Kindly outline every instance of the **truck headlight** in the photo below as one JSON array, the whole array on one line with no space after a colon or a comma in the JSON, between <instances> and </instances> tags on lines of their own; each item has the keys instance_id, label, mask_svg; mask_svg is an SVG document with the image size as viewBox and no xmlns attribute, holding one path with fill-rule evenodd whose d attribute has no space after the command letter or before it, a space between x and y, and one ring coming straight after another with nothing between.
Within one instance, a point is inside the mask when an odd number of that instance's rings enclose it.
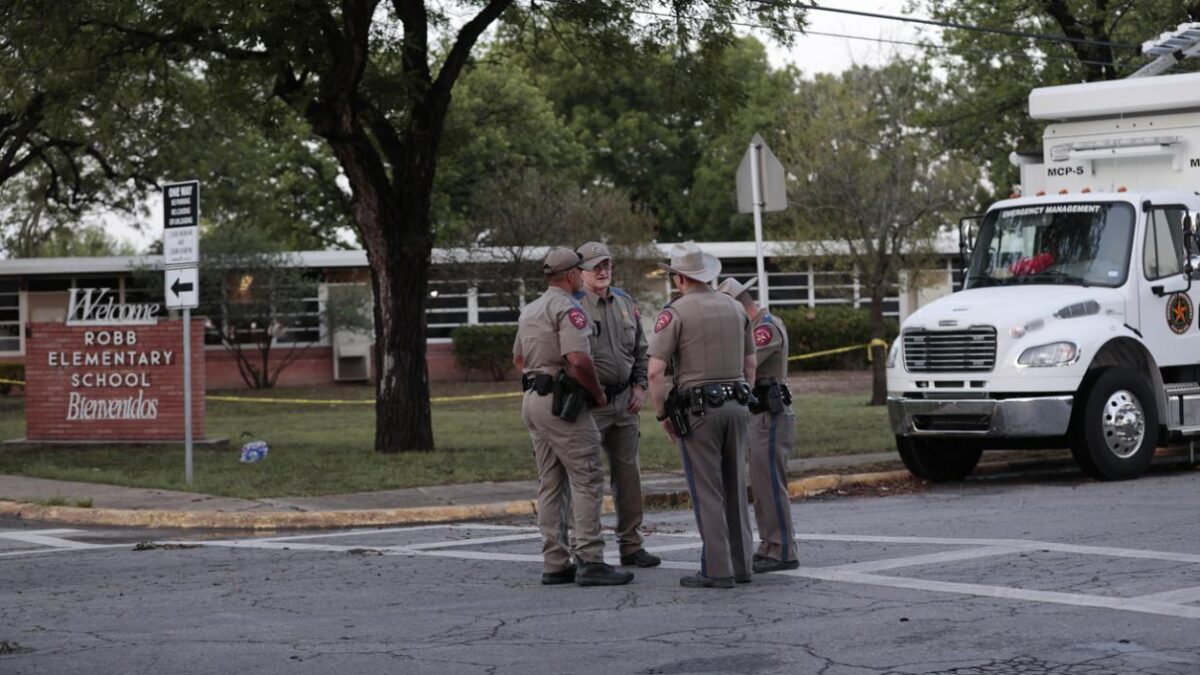
<instances>
[{"instance_id":1,"label":"truck headlight","mask_svg":"<svg viewBox=\"0 0 1200 675\"><path fill-rule=\"evenodd\" d=\"M1077 345L1071 342L1056 342L1027 349L1019 356L1017 364L1032 367L1051 367L1069 365L1073 363L1078 359L1079 353Z\"/></svg>"},{"instance_id":2,"label":"truck headlight","mask_svg":"<svg viewBox=\"0 0 1200 675\"><path fill-rule=\"evenodd\" d=\"M886 362L886 367L890 369L895 367L900 348L901 340L897 337L893 342L889 350Z\"/></svg>"}]
</instances>

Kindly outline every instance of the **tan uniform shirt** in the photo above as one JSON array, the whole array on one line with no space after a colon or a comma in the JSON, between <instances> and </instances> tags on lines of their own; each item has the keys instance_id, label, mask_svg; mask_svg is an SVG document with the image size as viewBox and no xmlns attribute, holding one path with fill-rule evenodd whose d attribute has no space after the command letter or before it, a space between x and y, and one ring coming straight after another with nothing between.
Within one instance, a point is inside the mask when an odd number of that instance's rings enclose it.
<instances>
[{"instance_id":1,"label":"tan uniform shirt","mask_svg":"<svg viewBox=\"0 0 1200 675\"><path fill-rule=\"evenodd\" d=\"M744 381L744 357L755 353L755 346L750 321L742 305L736 300L705 285L696 287L665 307L656 319L654 333L649 342L649 355L673 364L676 387L690 387L705 383Z\"/></svg>"},{"instance_id":2,"label":"tan uniform shirt","mask_svg":"<svg viewBox=\"0 0 1200 675\"><path fill-rule=\"evenodd\" d=\"M589 290L581 291L574 296L583 306L592 321L593 334L592 343L592 356L601 385L613 386L629 383L644 387L647 383L648 344L641 323L636 301L627 292L610 286L608 297L602 297Z\"/></svg>"},{"instance_id":3,"label":"tan uniform shirt","mask_svg":"<svg viewBox=\"0 0 1200 675\"><path fill-rule=\"evenodd\" d=\"M787 383L788 341L786 330L782 322L765 311L760 311L753 323L753 336L756 347L757 377L773 377L781 383Z\"/></svg>"},{"instance_id":4,"label":"tan uniform shirt","mask_svg":"<svg viewBox=\"0 0 1200 675\"><path fill-rule=\"evenodd\" d=\"M560 288L551 286L542 296L527 305L520 314L517 334L513 348L514 355L524 358L524 373L538 372L553 375L567 365L566 355L572 352L590 353L589 335L591 331L586 313L568 292Z\"/></svg>"}]
</instances>

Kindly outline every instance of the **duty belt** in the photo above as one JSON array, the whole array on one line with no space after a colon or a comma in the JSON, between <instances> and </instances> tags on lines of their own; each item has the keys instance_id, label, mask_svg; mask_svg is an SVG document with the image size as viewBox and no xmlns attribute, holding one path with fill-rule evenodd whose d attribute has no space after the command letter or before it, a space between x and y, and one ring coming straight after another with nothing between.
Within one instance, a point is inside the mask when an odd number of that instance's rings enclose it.
<instances>
[{"instance_id":1,"label":"duty belt","mask_svg":"<svg viewBox=\"0 0 1200 675\"><path fill-rule=\"evenodd\" d=\"M628 381L622 384L612 385L602 385L606 397L610 402L617 396L627 389L630 385Z\"/></svg>"},{"instance_id":2,"label":"duty belt","mask_svg":"<svg viewBox=\"0 0 1200 675\"><path fill-rule=\"evenodd\" d=\"M543 396L551 394L554 382L554 377L548 374L542 373L527 373L522 376L522 392L533 391L539 395Z\"/></svg>"},{"instance_id":3,"label":"duty belt","mask_svg":"<svg viewBox=\"0 0 1200 675\"><path fill-rule=\"evenodd\" d=\"M680 406L695 415L703 415L706 408L713 408L720 407L726 401L733 400L740 404L745 405L750 401L751 391L750 386L743 382L728 382L726 383L714 383L686 388L680 391L679 398Z\"/></svg>"}]
</instances>

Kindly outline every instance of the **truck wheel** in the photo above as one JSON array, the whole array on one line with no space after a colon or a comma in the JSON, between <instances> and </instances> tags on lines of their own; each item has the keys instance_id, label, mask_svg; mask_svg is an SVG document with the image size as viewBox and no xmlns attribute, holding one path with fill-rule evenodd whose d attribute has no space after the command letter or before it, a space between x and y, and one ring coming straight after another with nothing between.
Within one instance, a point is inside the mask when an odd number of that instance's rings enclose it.
<instances>
[{"instance_id":1,"label":"truck wheel","mask_svg":"<svg viewBox=\"0 0 1200 675\"><path fill-rule=\"evenodd\" d=\"M1083 408L1077 418L1079 426L1071 433L1072 453L1081 468L1086 474L1106 480L1123 480L1136 478L1146 471L1155 453L1158 433L1158 419L1155 399L1145 377L1136 370L1125 368L1113 368L1102 373L1084 396Z\"/></svg>"},{"instance_id":2,"label":"truck wheel","mask_svg":"<svg viewBox=\"0 0 1200 675\"><path fill-rule=\"evenodd\" d=\"M981 456L982 448L956 448L953 440L895 436L897 449L905 466L914 476L935 482L960 481L973 471Z\"/></svg>"}]
</instances>

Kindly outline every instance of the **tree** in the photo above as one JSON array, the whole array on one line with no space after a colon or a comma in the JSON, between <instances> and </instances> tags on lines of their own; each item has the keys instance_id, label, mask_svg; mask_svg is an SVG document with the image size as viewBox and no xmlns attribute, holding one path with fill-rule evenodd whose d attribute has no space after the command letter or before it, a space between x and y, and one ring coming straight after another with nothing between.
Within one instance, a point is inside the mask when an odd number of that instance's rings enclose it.
<instances>
[{"instance_id":1,"label":"tree","mask_svg":"<svg viewBox=\"0 0 1200 675\"><path fill-rule=\"evenodd\" d=\"M945 21L1055 36L1061 41L953 29L942 32L943 48L932 61L949 72L947 104L935 111L927 123L944 137L944 144L983 164L995 194L985 201L1007 196L1019 177L1019 170L1006 159L1013 150L1041 149L1043 125L1027 117L1027 100L1031 88L1081 82L1123 78L1151 59L1140 55L1140 44L1181 23L1200 20L1200 2L1165 0L1114 3L1071 0L925 0L915 4L933 18ZM1196 65L1185 61L1179 69L1195 69Z\"/></svg>"},{"instance_id":2,"label":"tree","mask_svg":"<svg viewBox=\"0 0 1200 675\"><path fill-rule=\"evenodd\" d=\"M225 348L234 355L240 375L248 387L258 389L273 387L283 371L300 357L311 343L298 333L320 330L325 317L311 311L310 301L318 295L318 281L297 265L293 254L283 252L282 247L265 232L256 228L227 226L207 229L202 241L204 260L199 281L201 304L197 312L205 317Z\"/></svg>"},{"instance_id":3,"label":"tree","mask_svg":"<svg viewBox=\"0 0 1200 675\"><path fill-rule=\"evenodd\" d=\"M548 246L575 247L587 241L604 241L622 262L618 269L623 285L636 287L643 278L641 261L657 259L657 253L644 250L656 226L651 216L631 210L629 194L615 189L595 186L586 189L562 177L531 169L500 174L481 181L474 192L472 211L488 229L456 242L453 248L460 256L445 267L448 277L473 280L480 286L495 290L502 305L517 310L522 299L540 293L545 281L537 262L541 251Z\"/></svg>"},{"instance_id":4,"label":"tree","mask_svg":"<svg viewBox=\"0 0 1200 675\"><path fill-rule=\"evenodd\" d=\"M659 223L659 239L739 239L751 234L751 220L737 215L734 194L734 172L751 135L761 127L775 124L769 99L782 100L791 90L793 76L790 70L771 72L763 45L754 37L742 37L717 47L685 51L676 42L640 43L636 36L616 36L598 45L576 44L569 28L555 32L543 29L535 19L523 23L511 22L492 51L521 61L573 135L588 149L586 166L580 167L592 180L624 190L630 195L632 207L652 215Z\"/></svg>"},{"instance_id":5,"label":"tree","mask_svg":"<svg viewBox=\"0 0 1200 675\"><path fill-rule=\"evenodd\" d=\"M437 163L453 90L481 36L513 4L513 0L472 0L450 7L413 0L345 0L336 4L310 0L294 3L247 3L222 0L201 4L165 3L161 6L111 0L125 12L72 17L88 25L102 25L136 45L180 45L181 51L170 57L200 72L220 91L236 92L248 106L276 96L302 117L336 157L351 191L350 207L371 268L371 283L375 301L376 449L385 452L433 449L424 316L434 229L430 214ZM776 27L779 39L791 40L784 28L801 24L804 7L781 3L742 3L736 0L683 0L670 4L670 13L649 13L659 6L650 0L604 3L585 1L534 6L552 21L585 24L588 38L606 41L623 34L640 34L649 42L660 42L668 35L682 50L729 42L734 19L743 18ZM430 43L431 30L450 36L446 51L435 56ZM470 18L456 25L450 17L465 9Z\"/></svg>"},{"instance_id":6,"label":"tree","mask_svg":"<svg viewBox=\"0 0 1200 675\"><path fill-rule=\"evenodd\" d=\"M777 153L793 180L788 192L797 240L853 267L870 302L873 338L884 338L883 300L901 270L919 269L928 258L930 240L939 228L968 203L979 178L971 164L950 158L914 120L938 101L937 84L925 67L897 59L881 69L855 67L838 76L822 75L800 84ZM875 353L872 404L881 406L886 400L886 375L882 350Z\"/></svg>"}]
</instances>

